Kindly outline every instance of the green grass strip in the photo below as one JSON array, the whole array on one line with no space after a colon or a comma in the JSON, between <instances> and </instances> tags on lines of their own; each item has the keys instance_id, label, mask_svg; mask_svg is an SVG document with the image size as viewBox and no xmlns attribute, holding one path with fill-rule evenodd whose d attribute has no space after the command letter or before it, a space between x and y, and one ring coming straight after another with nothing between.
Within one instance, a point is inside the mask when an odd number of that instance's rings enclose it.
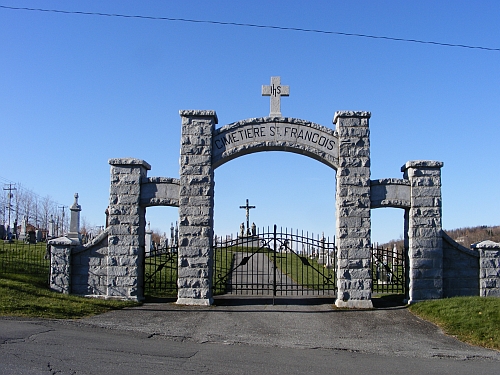
<instances>
[{"instance_id":1,"label":"green grass strip","mask_svg":"<svg viewBox=\"0 0 500 375\"><path fill-rule=\"evenodd\" d=\"M471 344L493 349L500 350L500 298L490 297L455 297L446 299L425 301L409 306L410 311L420 317L430 321L436 324L444 330L447 334L455 336L460 340Z\"/></svg>"},{"instance_id":2,"label":"green grass strip","mask_svg":"<svg viewBox=\"0 0 500 375\"><path fill-rule=\"evenodd\" d=\"M41 284L37 282L32 283L26 275L19 277L15 275L5 275L0 278L0 316L33 317L59 319L73 319L91 316L109 311L126 307L137 306L139 303L122 301L87 298L68 295L53 292L47 289L46 284Z\"/></svg>"}]
</instances>

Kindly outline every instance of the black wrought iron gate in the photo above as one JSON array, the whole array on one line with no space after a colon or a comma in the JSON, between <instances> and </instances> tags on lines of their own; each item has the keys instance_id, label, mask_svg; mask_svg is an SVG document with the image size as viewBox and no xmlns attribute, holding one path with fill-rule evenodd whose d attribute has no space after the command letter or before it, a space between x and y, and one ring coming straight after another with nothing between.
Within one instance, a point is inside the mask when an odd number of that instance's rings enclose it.
<instances>
[{"instance_id":1,"label":"black wrought iron gate","mask_svg":"<svg viewBox=\"0 0 500 375\"><path fill-rule=\"evenodd\" d=\"M154 247L145 253L144 272L144 293L146 297L175 297L177 294L177 275L178 265L177 246L169 246L167 243L162 246Z\"/></svg>"},{"instance_id":2,"label":"black wrought iron gate","mask_svg":"<svg viewBox=\"0 0 500 375\"><path fill-rule=\"evenodd\" d=\"M393 294L400 294L407 295L408 265L407 252L403 249L392 248L394 249L380 247L376 246L372 246L372 260L371 264L372 278L372 290L374 293Z\"/></svg>"},{"instance_id":3,"label":"black wrought iron gate","mask_svg":"<svg viewBox=\"0 0 500 375\"><path fill-rule=\"evenodd\" d=\"M313 295L336 295L336 279L335 275L336 261L335 243L324 237L315 237L306 233L291 232L280 230L275 226L272 230L244 234L234 238L215 238L214 249L214 274L213 287L215 295L228 294L282 296Z\"/></svg>"}]
</instances>

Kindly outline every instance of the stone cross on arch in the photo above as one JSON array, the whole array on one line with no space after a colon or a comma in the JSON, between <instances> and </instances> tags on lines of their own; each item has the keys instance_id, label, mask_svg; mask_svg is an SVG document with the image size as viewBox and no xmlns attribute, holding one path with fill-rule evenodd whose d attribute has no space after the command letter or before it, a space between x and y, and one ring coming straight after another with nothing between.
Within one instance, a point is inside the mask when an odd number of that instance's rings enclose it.
<instances>
[{"instance_id":1,"label":"stone cross on arch","mask_svg":"<svg viewBox=\"0 0 500 375\"><path fill-rule=\"evenodd\" d=\"M271 77L271 85L262 85L262 96L270 96L270 112L269 117L282 117L280 105L281 105L281 96L289 96L289 86L281 85L279 76L275 77Z\"/></svg>"}]
</instances>

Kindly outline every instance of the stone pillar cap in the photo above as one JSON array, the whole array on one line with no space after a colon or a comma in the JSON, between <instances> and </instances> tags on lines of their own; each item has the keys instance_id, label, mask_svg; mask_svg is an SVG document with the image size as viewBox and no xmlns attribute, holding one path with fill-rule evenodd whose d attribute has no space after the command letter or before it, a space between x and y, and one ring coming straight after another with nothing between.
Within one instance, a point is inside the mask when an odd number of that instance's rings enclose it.
<instances>
[{"instance_id":1,"label":"stone pillar cap","mask_svg":"<svg viewBox=\"0 0 500 375\"><path fill-rule=\"evenodd\" d=\"M112 158L114 159L109 159L108 162L111 165L116 166L121 165L130 166L134 165L143 166L145 169L150 170L151 168L150 164L145 161L141 159L131 158Z\"/></svg>"},{"instance_id":2,"label":"stone pillar cap","mask_svg":"<svg viewBox=\"0 0 500 375\"><path fill-rule=\"evenodd\" d=\"M80 245L80 241L66 237L61 237L47 241L49 245L58 246L73 246Z\"/></svg>"},{"instance_id":3,"label":"stone pillar cap","mask_svg":"<svg viewBox=\"0 0 500 375\"><path fill-rule=\"evenodd\" d=\"M411 168L442 168L444 164L444 163L440 161L422 160L416 160L414 161L409 161L404 165L401 167L401 171L404 172L408 169Z\"/></svg>"},{"instance_id":4,"label":"stone pillar cap","mask_svg":"<svg viewBox=\"0 0 500 375\"><path fill-rule=\"evenodd\" d=\"M500 249L500 243L497 243L490 240L486 240L475 244L472 244L471 247L477 249Z\"/></svg>"},{"instance_id":5,"label":"stone pillar cap","mask_svg":"<svg viewBox=\"0 0 500 375\"><path fill-rule=\"evenodd\" d=\"M218 120L217 115L215 110L179 110L179 115L183 117L193 116L202 117L214 117L215 121L215 124L218 124Z\"/></svg>"},{"instance_id":6,"label":"stone pillar cap","mask_svg":"<svg viewBox=\"0 0 500 375\"><path fill-rule=\"evenodd\" d=\"M345 110L343 111L336 111L334 115L333 124L336 124L338 118L357 117L366 118L370 118L371 116L371 112L365 111L349 111Z\"/></svg>"}]
</instances>

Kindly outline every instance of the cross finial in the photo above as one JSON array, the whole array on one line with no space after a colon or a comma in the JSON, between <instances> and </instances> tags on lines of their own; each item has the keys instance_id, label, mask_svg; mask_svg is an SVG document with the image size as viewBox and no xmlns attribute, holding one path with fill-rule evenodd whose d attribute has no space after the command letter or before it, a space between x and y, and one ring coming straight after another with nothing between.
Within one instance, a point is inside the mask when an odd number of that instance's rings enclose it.
<instances>
[{"instance_id":1,"label":"cross finial","mask_svg":"<svg viewBox=\"0 0 500 375\"><path fill-rule=\"evenodd\" d=\"M275 77L271 77L271 85L262 85L262 96L270 96L270 117L282 117L280 105L281 101L281 96L289 96L289 86L281 85L279 76Z\"/></svg>"}]
</instances>

